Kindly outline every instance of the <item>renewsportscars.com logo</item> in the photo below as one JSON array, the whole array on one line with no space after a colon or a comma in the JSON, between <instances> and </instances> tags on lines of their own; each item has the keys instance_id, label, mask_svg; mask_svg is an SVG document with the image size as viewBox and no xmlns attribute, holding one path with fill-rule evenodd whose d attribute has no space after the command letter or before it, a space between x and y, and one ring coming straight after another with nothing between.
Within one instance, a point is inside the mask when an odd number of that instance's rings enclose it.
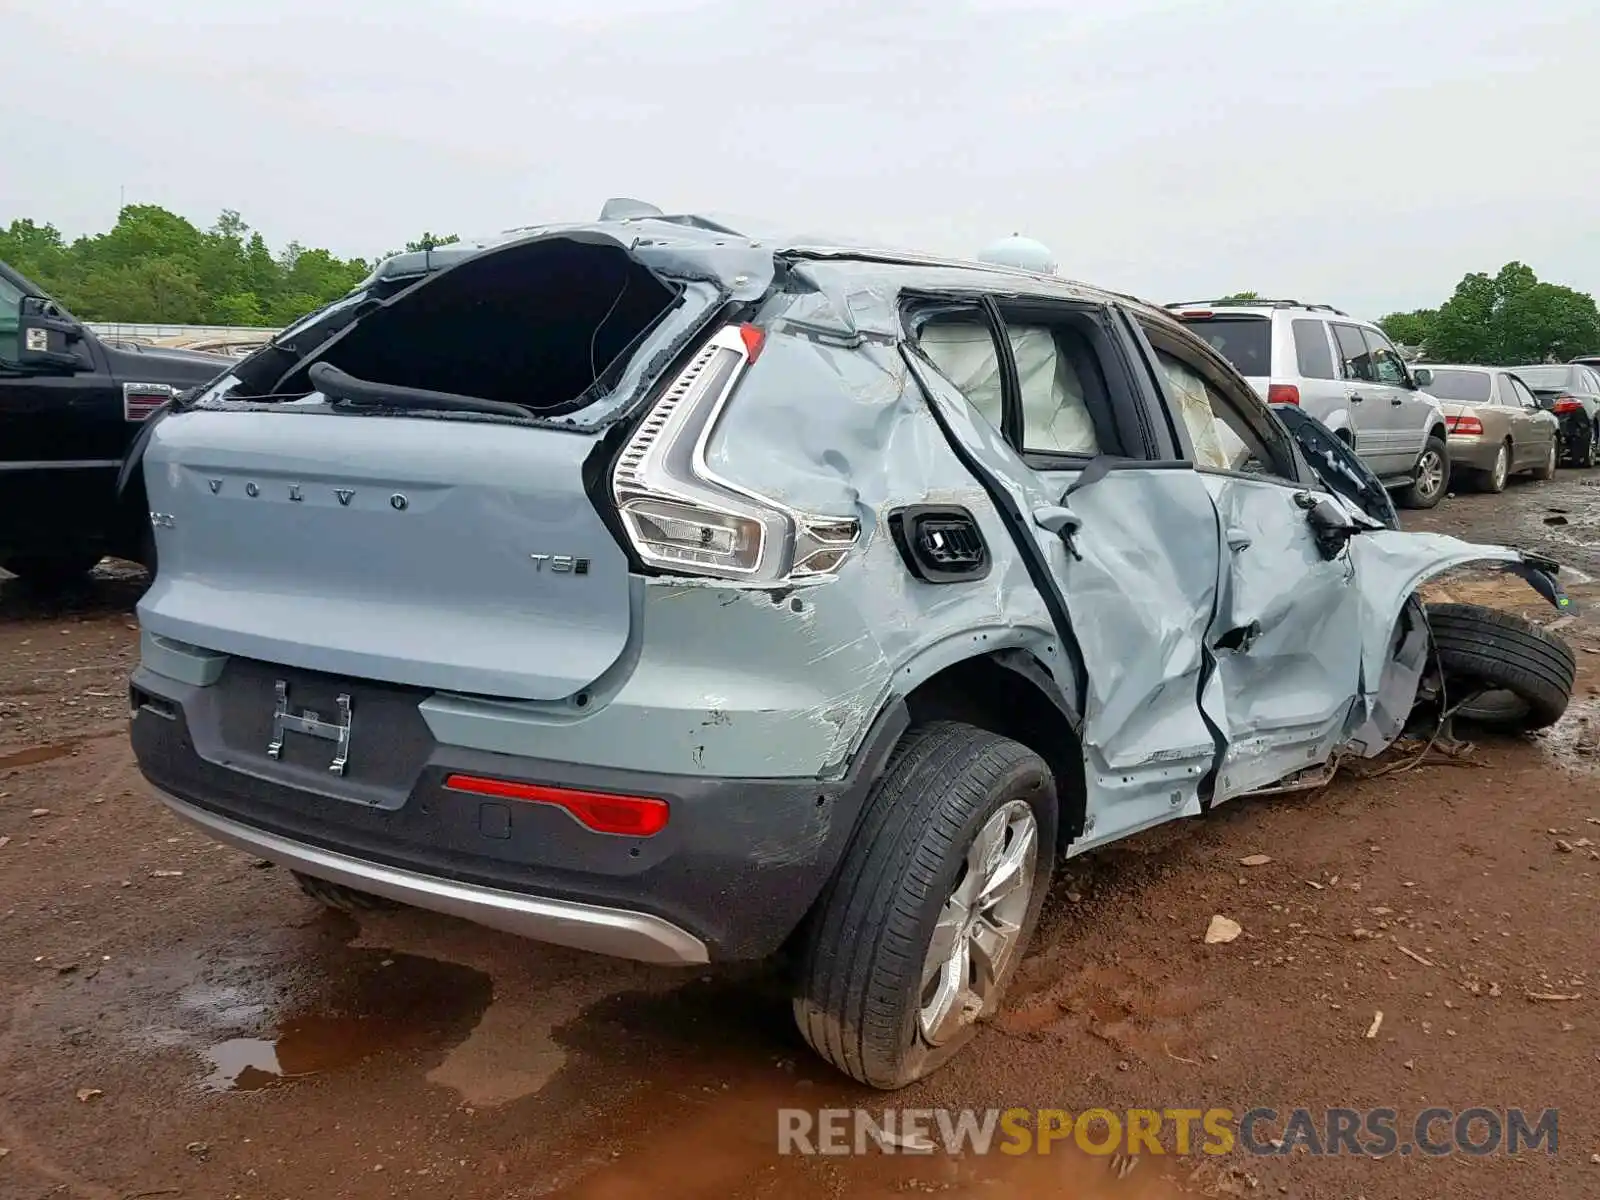
<instances>
[{"instance_id":1,"label":"renewsportscars.com logo","mask_svg":"<svg viewBox=\"0 0 1600 1200\"><path fill-rule=\"evenodd\" d=\"M1283 1112L1262 1106L1239 1113L1229 1108L1151 1109L959 1109L779 1109L777 1115L778 1150L784 1155L946 1154L1049 1154L1057 1144L1093 1155L1226 1155L1238 1151L1257 1156L1310 1155L1382 1158L1390 1155L1440 1157L1459 1153L1475 1157L1541 1151L1553 1156L1558 1150L1559 1109L1544 1109L1531 1118L1524 1109L1427 1108L1406 1119L1394 1108L1316 1110L1299 1108Z\"/></svg>"}]
</instances>

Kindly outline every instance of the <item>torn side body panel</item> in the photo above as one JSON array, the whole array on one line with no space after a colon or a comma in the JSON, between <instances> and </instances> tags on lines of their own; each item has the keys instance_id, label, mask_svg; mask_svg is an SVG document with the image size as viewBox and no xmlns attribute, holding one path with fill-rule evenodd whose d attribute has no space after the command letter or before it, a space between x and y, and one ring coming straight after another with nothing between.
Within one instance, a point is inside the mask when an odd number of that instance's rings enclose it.
<instances>
[{"instance_id":1,"label":"torn side body panel","mask_svg":"<svg viewBox=\"0 0 1600 1200\"><path fill-rule=\"evenodd\" d=\"M1255 789L1327 759L1345 738L1348 716L1359 691L1360 667L1352 648L1359 643L1360 583L1348 557L1325 558L1304 510L1304 492L1281 480L1211 472L1201 474L1224 530L1225 582L1214 633L1221 726L1229 743L1216 781L1215 802Z\"/></svg>"},{"instance_id":2,"label":"torn side body panel","mask_svg":"<svg viewBox=\"0 0 1600 1200\"><path fill-rule=\"evenodd\" d=\"M1419 587L1451 569L1475 563L1498 563L1522 576L1525 560L1521 551L1506 547L1470 543L1449 535L1381 530L1364 533L1350 540L1348 552L1361 586L1360 654L1362 685L1349 739L1352 749L1370 758L1385 749L1401 732L1427 664L1426 624L1415 598Z\"/></svg>"},{"instance_id":3,"label":"torn side body panel","mask_svg":"<svg viewBox=\"0 0 1600 1200\"><path fill-rule=\"evenodd\" d=\"M849 720L840 725L832 762L846 759L875 713L950 665L1008 649L1024 649L1044 663L1066 695L1074 685L1044 603L1011 547L1006 526L983 488L966 473L928 408L901 356L892 348L868 344L848 351L794 332L769 332L758 367L742 381L736 401L727 407L708 446L707 461L718 475L797 509L860 520L862 534L848 566L849 579L773 597L781 607L799 605L809 612L803 669L813 676L827 676L852 697ZM894 517L911 506L935 504L967 513L993 560L988 574L950 586L929 583L913 575L889 530Z\"/></svg>"},{"instance_id":4,"label":"torn side body panel","mask_svg":"<svg viewBox=\"0 0 1600 1200\"><path fill-rule=\"evenodd\" d=\"M1067 636L1086 787L1085 835L1072 849L1084 849L1189 809L1198 811L1200 781L1209 773L1218 752L1216 733L1199 702L1209 662L1205 638L1217 596L1219 564L1218 534L1214 511L1194 471L1127 462L1078 494L1063 497L1072 473L1038 474L1026 465L944 377L913 355L906 357L950 437L1016 516L1020 527L1007 530L1013 548L1025 561L1032 555L1040 575L1026 585L1041 596L1057 596L1062 612L1053 616Z\"/></svg>"}]
</instances>

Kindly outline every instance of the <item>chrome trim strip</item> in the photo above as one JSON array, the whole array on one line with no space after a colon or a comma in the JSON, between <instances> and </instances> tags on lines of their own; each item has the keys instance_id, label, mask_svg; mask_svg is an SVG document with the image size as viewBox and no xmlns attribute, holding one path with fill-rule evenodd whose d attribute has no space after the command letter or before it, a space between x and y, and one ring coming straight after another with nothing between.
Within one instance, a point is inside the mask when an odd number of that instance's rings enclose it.
<instances>
[{"instance_id":1,"label":"chrome trim strip","mask_svg":"<svg viewBox=\"0 0 1600 1200\"><path fill-rule=\"evenodd\" d=\"M706 944L683 929L654 915L473 885L365 861L252 828L194 806L158 789L151 789L167 807L214 838L291 869L421 908L450 915L531 939L642 962L673 965L697 965L709 962Z\"/></svg>"},{"instance_id":2,"label":"chrome trim strip","mask_svg":"<svg viewBox=\"0 0 1600 1200\"><path fill-rule=\"evenodd\" d=\"M15 470L72 469L121 468L122 460L44 460L0 461L0 471Z\"/></svg>"}]
</instances>

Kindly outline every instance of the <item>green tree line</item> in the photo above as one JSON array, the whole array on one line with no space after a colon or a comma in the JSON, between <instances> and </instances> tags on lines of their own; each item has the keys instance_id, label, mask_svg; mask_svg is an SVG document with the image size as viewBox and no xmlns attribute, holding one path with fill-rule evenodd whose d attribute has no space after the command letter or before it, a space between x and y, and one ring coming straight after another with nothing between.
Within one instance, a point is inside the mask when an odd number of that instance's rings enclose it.
<instances>
[{"instance_id":1,"label":"green tree line","mask_svg":"<svg viewBox=\"0 0 1600 1200\"><path fill-rule=\"evenodd\" d=\"M1461 280L1450 297L1436 308L1390 314L1378 322L1396 342L1421 347L1428 361L1508 365L1567 360L1577 355L1600 352L1600 312L1592 295L1538 279L1532 269L1518 261L1505 264L1496 274L1470 273Z\"/></svg>"},{"instance_id":2,"label":"green tree line","mask_svg":"<svg viewBox=\"0 0 1600 1200\"><path fill-rule=\"evenodd\" d=\"M251 229L237 211L224 211L209 229L202 230L188 220L157 205L134 204L123 207L112 230L68 241L54 225L21 217L0 228L0 257L83 320L141 323L282 326L348 292L368 274L377 260L343 259L329 251L292 242L274 254L259 231ZM456 241L456 236L425 234L405 248L415 250Z\"/></svg>"},{"instance_id":3,"label":"green tree line","mask_svg":"<svg viewBox=\"0 0 1600 1200\"><path fill-rule=\"evenodd\" d=\"M1436 308L1391 313L1377 322L1398 345L1420 348L1427 361L1497 365L1516 365L1549 361L1564 362L1578 355L1600 353L1600 312L1592 295L1538 279L1533 270L1521 262L1510 262L1493 275L1473 272L1463 277L1451 296ZM1256 291L1243 291L1222 298L1218 303L1258 300Z\"/></svg>"}]
</instances>

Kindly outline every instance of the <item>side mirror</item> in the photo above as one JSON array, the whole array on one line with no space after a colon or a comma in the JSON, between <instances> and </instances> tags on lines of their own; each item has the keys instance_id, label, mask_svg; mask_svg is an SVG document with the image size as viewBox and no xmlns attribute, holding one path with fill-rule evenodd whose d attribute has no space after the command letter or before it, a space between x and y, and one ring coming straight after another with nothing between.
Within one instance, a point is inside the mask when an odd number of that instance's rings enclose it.
<instances>
[{"instance_id":1,"label":"side mirror","mask_svg":"<svg viewBox=\"0 0 1600 1200\"><path fill-rule=\"evenodd\" d=\"M77 323L65 315L54 302L40 297L24 296L19 303L17 332L18 363L24 367L71 372L80 369L82 364L69 345L82 338L82 329Z\"/></svg>"},{"instance_id":2,"label":"side mirror","mask_svg":"<svg viewBox=\"0 0 1600 1200\"><path fill-rule=\"evenodd\" d=\"M1359 527L1349 518L1341 507L1328 497L1314 497L1307 493L1296 495L1296 501L1307 513L1307 519L1312 529L1314 538L1325 559L1330 560L1337 558L1353 535L1359 531Z\"/></svg>"},{"instance_id":3,"label":"side mirror","mask_svg":"<svg viewBox=\"0 0 1600 1200\"><path fill-rule=\"evenodd\" d=\"M1425 367L1419 367L1412 370L1412 377L1417 386L1424 389L1432 385L1434 378L1432 370Z\"/></svg>"}]
</instances>

